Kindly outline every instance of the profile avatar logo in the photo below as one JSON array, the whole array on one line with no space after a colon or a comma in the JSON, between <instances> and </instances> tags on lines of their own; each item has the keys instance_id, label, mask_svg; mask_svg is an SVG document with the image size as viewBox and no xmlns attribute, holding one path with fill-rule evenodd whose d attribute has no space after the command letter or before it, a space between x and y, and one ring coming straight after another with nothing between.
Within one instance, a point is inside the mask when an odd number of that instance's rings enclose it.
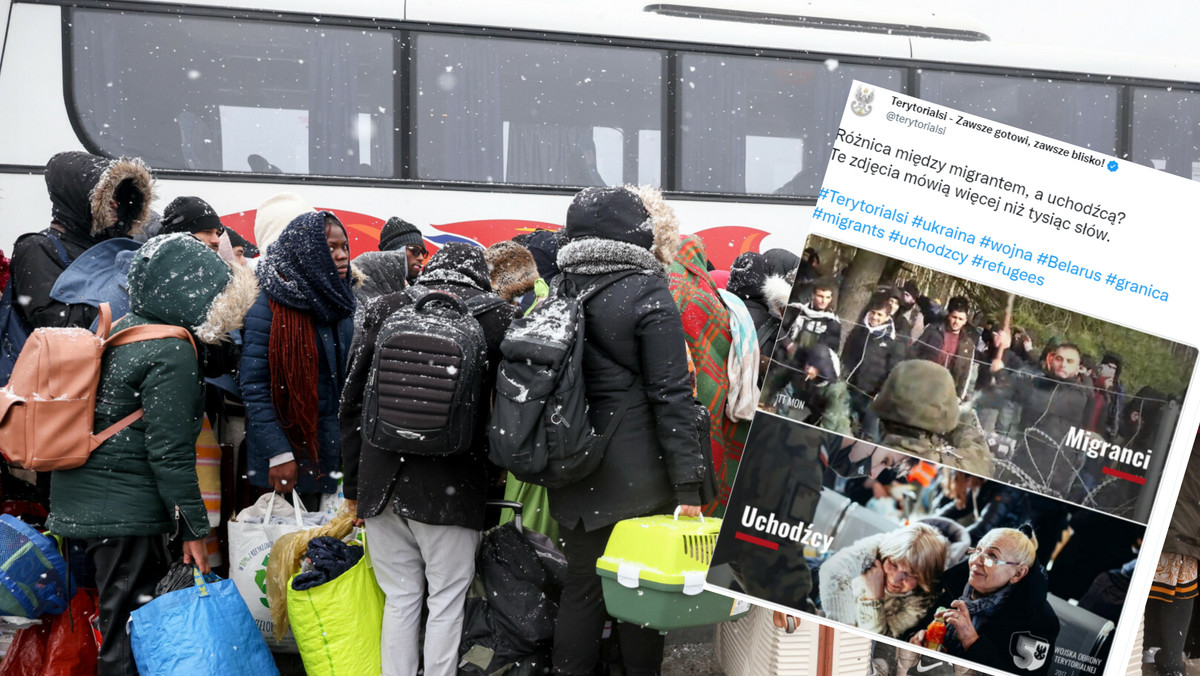
<instances>
[{"instance_id":1,"label":"profile avatar logo","mask_svg":"<svg viewBox=\"0 0 1200 676\"><path fill-rule=\"evenodd\" d=\"M1010 643L1010 651L1014 659L1015 665L1019 668L1032 671L1039 669L1045 662L1049 652L1050 645L1047 640L1034 636L1029 631L1013 633Z\"/></svg>"},{"instance_id":2,"label":"profile avatar logo","mask_svg":"<svg viewBox=\"0 0 1200 676\"><path fill-rule=\"evenodd\" d=\"M867 116L872 110L872 105L875 95L875 89L869 86L860 85L854 93L853 99L850 104L851 111L858 116Z\"/></svg>"}]
</instances>

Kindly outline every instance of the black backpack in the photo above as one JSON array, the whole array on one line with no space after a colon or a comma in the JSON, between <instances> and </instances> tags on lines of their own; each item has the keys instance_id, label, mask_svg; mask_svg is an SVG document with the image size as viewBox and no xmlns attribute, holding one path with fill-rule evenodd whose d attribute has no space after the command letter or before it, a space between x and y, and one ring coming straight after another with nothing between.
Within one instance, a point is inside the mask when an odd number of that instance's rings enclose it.
<instances>
[{"instance_id":1,"label":"black backpack","mask_svg":"<svg viewBox=\"0 0 1200 676\"><path fill-rule=\"evenodd\" d=\"M489 433L489 460L525 482L555 489L578 481L597 470L608 443L632 400L642 390L640 376L601 436L590 426L583 374L584 307L587 300L606 287L640 271L623 271L604 278L579 293L569 280L565 280L525 316L513 320L501 345L502 359L499 366Z\"/></svg>"},{"instance_id":2,"label":"black backpack","mask_svg":"<svg viewBox=\"0 0 1200 676\"><path fill-rule=\"evenodd\" d=\"M504 304L498 296L489 293L476 295L465 302L449 293L414 286L404 290L417 302L399 309L386 318L379 331L369 378L364 394L361 432L365 442L382 449L402 453L425 455L448 455L463 452L471 446L479 412L486 413L483 386L488 367L486 337L477 317Z\"/></svg>"}]
</instances>

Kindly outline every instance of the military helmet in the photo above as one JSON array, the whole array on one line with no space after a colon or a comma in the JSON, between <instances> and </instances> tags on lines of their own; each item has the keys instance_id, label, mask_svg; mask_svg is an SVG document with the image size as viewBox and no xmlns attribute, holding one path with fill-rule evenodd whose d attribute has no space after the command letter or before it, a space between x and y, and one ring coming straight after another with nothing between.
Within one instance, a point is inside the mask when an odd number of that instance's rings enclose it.
<instances>
[{"instance_id":1,"label":"military helmet","mask_svg":"<svg viewBox=\"0 0 1200 676\"><path fill-rule=\"evenodd\" d=\"M925 360L908 360L900 363L894 367L869 407L884 421L890 421L942 435L948 434L957 427L959 416L958 407L959 403L953 378L948 369L934 362Z\"/></svg>"}]
</instances>

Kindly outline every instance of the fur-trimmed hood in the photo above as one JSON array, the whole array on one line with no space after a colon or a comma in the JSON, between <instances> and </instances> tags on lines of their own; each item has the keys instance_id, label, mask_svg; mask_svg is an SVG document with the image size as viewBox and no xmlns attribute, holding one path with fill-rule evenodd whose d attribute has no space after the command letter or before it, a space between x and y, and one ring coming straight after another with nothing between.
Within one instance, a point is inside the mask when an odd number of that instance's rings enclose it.
<instances>
[{"instance_id":1,"label":"fur-trimmed hood","mask_svg":"<svg viewBox=\"0 0 1200 676\"><path fill-rule=\"evenodd\" d=\"M669 267L680 247L679 225L677 217L673 210L667 203L660 190L649 185L642 185L630 189L640 197L651 217L654 240L651 251L664 267Z\"/></svg>"},{"instance_id":2,"label":"fur-trimmed hood","mask_svg":"<svg viewBox=\"0 0 1200 676\"><path fill-rule=\"evenodd\" d=\"M567 224L562 231L568 242L560 248L557 257L558 266L564 271L582 274L600 274L629 269L646 270L666 279L666 271L679 248L679 231L677 218L658 190L649 186L616 188L587 188L578 194L568 211Z\"/></svg>"},{"instance_id":3,"label":"fur-trimmed hood","mask_svg":"<svg viewBox=\"0 0 1200 676\"><path fill-rule=\"evenodd\" d=\"M791 292L792 286L784 276L773 274L766 277L762 287L763 297L769 309L773 314L781 317L788 304Z\"/></svg>"},{"instance_id":4,"label":"fur-trimmed hood","mask_svg":"<svg viewBox=\"0 0 1200 676\"><path fill-rule=\"evenodd\" d=\"M57 153L46 165L45 179L52 204L52 220L73 232L99 239L137 234L150 218L150 206L154 198L154 180L149 169L140 159L123 157L114 160L78 151Z\"/></svg>"},{"instance_id":5,"label":"fur-trimmed hood","mask_svg":"<svg viewBox=\"0 0 1200 676\"><path fill-rule=\"evenodd\" d=\"M192 328L197 338L203 342L213 344L228 340L231 332L242 328L246 314L256 301L259 291L256 277L248 267L235 264L230 266L232 273L230 280L223 291L213 300L202 324Z\"/></svg>"},{"instance_id":6,"label":"fur-trimmed hood","mask_svg":"<svg viewBox=\"0 0 1200 676\"><path fill-rule=\"evenodd\" d=\"M503 241L494 244L485 251L485 258L489 271L493 291L506 301L510 302L529 291L540 278L535 260L531 252L523 246L513 241Z\"/></svg>"},{"instance_id":7,"label":"fur-trimmed hood","mask_svg":"<svg viewBox=\"0 0 1200 676\"><path fill-rule=\"evenodd\" d=\"M190 329L201 342L215 344L228 338L228 333L241 327L245 316L259 295L254 274L247 267L228 264L190 234L179 233L156 237L136 251L128 274L128 288L132 312L147 319Z\"/></svg>"}]
</instances>

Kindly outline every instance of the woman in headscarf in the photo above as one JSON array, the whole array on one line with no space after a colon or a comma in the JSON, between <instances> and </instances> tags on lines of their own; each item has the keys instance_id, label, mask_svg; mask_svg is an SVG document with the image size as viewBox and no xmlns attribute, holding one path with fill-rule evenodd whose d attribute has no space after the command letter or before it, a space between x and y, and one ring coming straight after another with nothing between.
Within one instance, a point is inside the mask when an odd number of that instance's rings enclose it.
<instances>
[{"instance_id":1,"label":"woman in headscarf","mask_svg":"<svg viewBox=\"0 0 1200 676\"><path fill-rule=\"evenodd\" d=\"M725 414L730 385L728 367L732 338L729 312L707 270L707 258L702 240L694 235L681 236L681 245L669 268L669 287L681 315L687 344L695 369L695 397L709 410L711 447L713 465L719 485L719 494L716 502L705 507L705 512L722 517L750 424L733 422ZM647 201L653 215L655 208L670 212L670 207L660 201Z\"/></svg>"},{"instance_id":2,"label":"woman in headscarf","mask_svg":"<svg viewBox=\"0 0 1200 676\"><path fill-rule=\"evenodd\" d=\"M348 355L353 335L353 317L356 303L350 279L349 246L346 230L332 213L312 211L295 216L266 253L256 271L262 291L246 320L240 378L247 415L248 467L251 484L286 494L296 489L309 509L317 508L322 493L335 493L341 463L338 424L339 397L346 379Z\"/></svg>"}]
</instances>

